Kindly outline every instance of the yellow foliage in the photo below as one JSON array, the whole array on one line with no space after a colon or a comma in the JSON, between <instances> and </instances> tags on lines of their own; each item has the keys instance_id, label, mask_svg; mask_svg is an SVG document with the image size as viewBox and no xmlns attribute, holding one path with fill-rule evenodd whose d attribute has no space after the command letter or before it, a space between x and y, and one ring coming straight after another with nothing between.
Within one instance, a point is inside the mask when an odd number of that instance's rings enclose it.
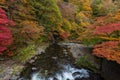
<instances>
[{"instance_id":1,"label":"yellow foliage","mask_svg":"<svg viewBox=\"0 0 120 80\"><path fill-rule=\"evenodd\" d=\"M72 26L71 30L78 30L76 29L80 26L74 22L72 22L71 25Z\"/></svg>"},{"instance_id":2,"label":"yellow foliage","mask_svg":"<svg viewBox=\"0 0 120 80\"><path fill-rule=\"evenodd\" d=\"M57 27L58 32L60 32L60 33L65 31L60 27Z\"/></svg>"},{"instance_id":3,"label":"yellow foliage","mask_svg":"<svg viewBox=\"0 0 120 80\"><path fill-rule=\"evenodd\" d=\"M83 12L79 12L81 13L78 13L76 17L83 18L81 17L85 17L85 14Z\"/></svg>"},{"instance_id":4,"label":"yellow foliage","mask_svg":"<svg viewBox=\"0 0 120 80\"><path fill-rule=\"evenodd\" d=\"M83 22L85 21L81 22L81 25L84 26L88 26L89 24L89 22Z\"/></svg>"},{"instance_id":5,"label":"yellow foliage","mask_svg":"<svg viewBox=\"0 0 120 80\"><path fill-rule=\"evenodd\" d=\"M92 11L91 6L91 0L82 0L84 1L83 4L83 9L86 11Z\"/></svg>"},{"instance_id":6,"label":"yellow foliage","mask_svg":"<svg viewBox=\"0 0 120 80\"><path fill-rule=\"evenodd\" d=\"M70 21L66 20L68 19L63 18L63 29L66 31L70 31L72 28Z\"/></svg>"},{"instance_id":7,"label":"yellow foliage","mask_svg":"<svg viewBox=\"0 0 120 80\"><path fill-rule=\"evenodd\" d=\"M92 11L91 6L91 1L93 0L69 0L69 2L79 6L82 6L83 10L86 11Z\"/></svg>"},{"instance_id":8,"label":"yellow foliage","mask_svg":"<svg viewBox=\"0 0 120 80\"><path fill-rule=\"evenodd\" d=\"M79 12L76 16L77 20L79 21L81 26L85 27L89 25L90 23L89 18L83 13L85 12Z\"/></svg>"},{"instance_id":9,"label":"yellow foliage","mask_svg":"<svg viewBox=\"0 0 120 80\"><path fill-rule=\"evenodd\" d=\"M120 38L116 38L108 37L98 37L100 38L111 41L120 41Z\"/></svg>"},{"instance_id":10,"label":"yellow foliage","mask_svg":"<svg viewBox=\"0 0 120 80\"><path fill-rule=\"evenodd\" d=\"M114 17L116 21L117 20L120 21L120 9L119 9Z\"/></svg>"}]
</instances>

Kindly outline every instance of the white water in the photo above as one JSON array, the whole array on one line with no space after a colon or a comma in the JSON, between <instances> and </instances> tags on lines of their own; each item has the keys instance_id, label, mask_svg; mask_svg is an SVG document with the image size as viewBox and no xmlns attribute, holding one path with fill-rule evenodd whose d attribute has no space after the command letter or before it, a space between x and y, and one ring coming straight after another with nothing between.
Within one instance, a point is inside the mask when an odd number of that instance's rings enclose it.
<instances>
[{"instance_id":1,"label":"white water","mask_svg":"<svg viewBox=\"0 0 120 80\"><path fill-rule=\"evenodd\" d=\"M41 77L39 73L34 73L32 76L32 80L54 80L54 78L57 78L55 80L57 79L58 80L75 80L75 78L88 78L89 76L89 74L87 70L83 69L79 69L72 67L69 65L65 65L63 66L63 70L61 70L61 71L57 73L53 76L46 78L42 76Z\"/></svg>"}]
</instances>

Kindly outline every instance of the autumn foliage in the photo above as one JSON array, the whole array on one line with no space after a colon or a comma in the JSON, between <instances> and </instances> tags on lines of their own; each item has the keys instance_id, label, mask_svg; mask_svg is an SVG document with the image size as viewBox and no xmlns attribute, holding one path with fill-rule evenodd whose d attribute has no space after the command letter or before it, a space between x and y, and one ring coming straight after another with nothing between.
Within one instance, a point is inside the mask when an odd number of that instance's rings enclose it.
<instances>
[{"instance_id":1,"label":"autumn foliage","mask_svg":"<svg viewBox=\"0 0 120 80\"><path fill-rule=\"evenodd\" d=\"M118 61L116 62L120 64L120 42L118 41L107 41L109 42L104 42L101 44L99 44L95 46L93 51L95 55L99 56L97 57L102 57L108 59L109 60Z\"/></svg>"},{"instance_id":2,"label":"autumn foliage","mask_svg":"<svg viewBox=\"0 0 120 80\"><path fill-rule=\"evenodd\" d=\"M113 23L102 26L97 26L94 32L93 33L93 34L97 35L101 35L104 34L102 35L111 34L113 32L118 30L119 32L120 28L120 22L116 23Z\"/></svg>"},{"instance_id":3,"label":"autumn foliage","mask_svg":"<svg viewBox=\"0 0 120 80\"><path fill-rule=\"evenodd\" d=\"M0 0L0 49L0 53L1 53L6 50L11 45L13 41L13 36L14 38L14 42L13 46L16 46L16 52L21 48L44 41L48 41L49 35L48 37L49 32L53 32L53 35L57 35L58 39L63 40L67 40L69 39L75 41L79 40L80 41L84 43L86 40L86 44L94 46L94 50L93 51L95 55L106 58L109 60L113 60L118 62L119 64L120 62L119 58L120 50L119 52L120 36L120 10L119 3L117 4L114 2L118 0L111 1L113 0L40 0L42 1L36 0ZM10 29L7 27L12 26L15 24L11 21L10 21L6 15L5 9L8 13L10 19L11 18L16 23L15 27L11 27L12 32L12 36ZM13 52L9 51L9 55L11 56ZM55 30L56 33L54 33Z\"/></svg>"},{"instance_id":4,"label":"autumn foliage","mask_svg":"<svg viewBox=\"0 0 120 80\"><path fill-rule=\"evenodd\" d=\"M96 37L106 40L104 41L100 44L95 45L94 48L93 52L96 56L105 58L109 60L115 61L120 64L120 22L115 23L108 24L101 26L97 26L93 32L93 35L98 36Z\"/></svg>"},{"instance_id":5,"label":"autumn foliage","mask_svg":"<svg viewBox=\"0 0 120 80\"><path fill-rule=\"evenodd\" d=\"M14 26L14 25L13 21L10 21L6 15L6 12L2 9L0 7L0 54L2 54L2 52L6 50L8 46L10 46L12 44L13 40L11 32L9 28L8 29L9 24L10 26Z\"/></svg>"}]
</instances>

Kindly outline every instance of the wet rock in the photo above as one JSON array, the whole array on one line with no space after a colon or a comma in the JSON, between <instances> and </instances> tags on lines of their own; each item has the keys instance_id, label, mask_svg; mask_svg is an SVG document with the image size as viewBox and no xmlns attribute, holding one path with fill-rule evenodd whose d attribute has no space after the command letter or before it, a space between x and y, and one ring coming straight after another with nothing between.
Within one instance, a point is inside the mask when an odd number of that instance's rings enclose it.
<instances>
[{"instance_id":1,"label":"wet rock","mask_svg":"<svg viewBox=\"0 0 120 80\"><path fill-rule=\"evenodd\" d=\"M18 80L16 79L20 76L15 76L15 75L9 80Z\"/></svg>"},{"instance_id":2,"label":"wet rock","mask_svg":"<svg viewBox=\"0 0 120 80\"><path fill-rule=\"evenodd\" d=\"M36 60L37 58L35 55L34 59Z\"/></svg>"},{"instance_id":3,"label":"wet rock","mask_svg":"<svg viewBox=\"0 0 120 80\"><path fill-rule=\"evenodd\" d=\"M32 67L32 70L37 70L37 68L36 67Z\"/></svg>"},{"instance_id":4,"label":"wet rock","mask_svg":"<svg viewBox=\"0 0 120 80\"><path fill-rule=\"evenodd\" d=\"M74 77L78 75L82 75L81 74L80 72L76 72L71 75Z\"/></svg>"},{"instance_id":5,"label":"wet rock","mask_svg":"<svg viewBox=\"0 0 120 80\"><path fill-rule=\"evenodd\" d=\"M74 80L90 80L92 79L84 78L77 78Z\"/></svg>"},{"instance_id":6,"label":"wet rock","mask_svg":"<svg viewBox=\"0 0 120 80\"><path fill-rule=\"evenodd\" d=\"M39 54L40 54L44 53L44 49L40 48L37 50L38 55Z\"/></svg>"},{"instance_id":7,"label":"wet rock","mask_svg":"<svg viewBox=\"0 0 120 80\"><path fill-rule=\"evenodd\" d=\"M52 57L52 59L57 60L57 57Z\"/></svg>"},{"instance_id":8,"label":"wet rock","mask_svg":"<svg viewBox=\"0 0 120 80\"><path fill-rule=\"evenodd\" d=\"M32 58L29 62L30 64L31 62L31 64L35 62L34 58L33 60Z\"/></svg>"},{"instance_id":9,"label":"wet rock","mask_svg":"<svg viewBox=\"0 0 120 80\"><path fill-rule=\"evenodd\" d=\"M56 78L52 79L55 80L59 80Z\"/></svg>"}]
</instances>

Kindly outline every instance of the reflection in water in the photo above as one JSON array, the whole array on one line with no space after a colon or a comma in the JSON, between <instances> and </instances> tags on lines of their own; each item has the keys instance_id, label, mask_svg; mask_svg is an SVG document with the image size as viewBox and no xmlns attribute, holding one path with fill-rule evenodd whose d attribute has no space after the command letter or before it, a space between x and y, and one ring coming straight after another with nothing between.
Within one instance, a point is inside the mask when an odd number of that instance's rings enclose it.
<instances>
[{"instance_id":1,"label":"reflection in water","mask_svg":"<svg viewBox=\"0 0 120 80\"><path fill-rule=\"evenodd\" d=\"M92 79L91 78L89 72L90 74L90 71L83 69L79 69L75 68L72 64L73 64L74 60L72 56L72 55L69 50L66 46L62 46L55 44L54 45L50 45L50 46L46 48L45 52L41 54L39 54L32 58L26 63L25 67L21 73L20 78L17 80L100 80L102 79L94 79L94 76L92 76Z\"/></svg>"}]
</instances>

